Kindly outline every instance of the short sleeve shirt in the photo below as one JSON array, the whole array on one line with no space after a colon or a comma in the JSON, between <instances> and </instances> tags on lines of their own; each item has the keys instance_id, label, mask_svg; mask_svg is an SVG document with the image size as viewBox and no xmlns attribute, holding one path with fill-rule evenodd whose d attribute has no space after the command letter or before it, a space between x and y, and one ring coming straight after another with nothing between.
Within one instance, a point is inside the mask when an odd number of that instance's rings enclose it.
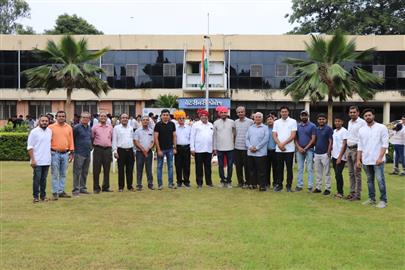
<instances>
[{"instance_id":1,"label":"short sleeve shirt","mask_svg":"<svg viewBox=\"0 0 405 270\"><path fill-rule=\"evenodd\" d=\"M156 124L154 128L154 132L157 132L158 134L159 145L161 150L168 150L173 148L173 134L176 130L175 124L171 121L165 123L161 121Z\"/></svg>"},{"instance_id":2,"label":"short sleeve shirt","mask_svg":"<svg viewBox=\"0 0 405 270\"><path fill-rule=\"evenodd\" d=\"M289 117L285 120L281 118L275 121L274 123L272 132L274 133L277 132L279 142L283 142L285 141L291 136L291 132L296 131L297 131L297 124L296 120L293 119ZM295 150L294 140L291 141L291 142L286 145L285 146L286 150L285 151L281 151L277 145L276 147L276 152L288 153L289 152L294 152Z\"/></svg>"},{"instance_id":3,"label":"short sleeve shirt","mask_svg":"<svg viewBox=\"0 0 405 270\"><path fill-rule=\"evenodd\" d=\"M316 139L315 150L315 154L325 154L328 152L329 140L330 139L332 139L333 133L333 131L331 127L327 125L326 125L322 128L319 127L319 125L316 129Z\"/></svg>"},{"instance_id":4,"label":"short sleeve shirt","mask_svg":"<svg viewBox=\"0 0 405 270\"><path fill-rule=\"evenodd\" d=\"M333 158L338 159L342 146L344 140L348 138L348 130L343 127L338 130L336 128L333 133L333 143L331 155ZM346 161L346 156L344 155L343 154L342 160Z\"/></svg>"}]
</instances>

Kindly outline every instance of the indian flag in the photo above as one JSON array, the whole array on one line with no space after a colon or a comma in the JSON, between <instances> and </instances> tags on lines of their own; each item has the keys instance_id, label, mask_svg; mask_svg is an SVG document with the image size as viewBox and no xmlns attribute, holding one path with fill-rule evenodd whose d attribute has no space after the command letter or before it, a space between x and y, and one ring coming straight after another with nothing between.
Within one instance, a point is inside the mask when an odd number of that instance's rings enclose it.
<instances>
[{"instance_id":1,"label":"indian flag","mask_svg":"<svg viewBox=\"0 0 405 270\"><path fill-rule=\"evenodd\" d=\"M208 61L207 56L205 50L205 46L203 46L202 51L201 71L201 80L200 89L202 90L204 88L206 79L206 74L208 70Z\"/></svg>"}]
</instances>

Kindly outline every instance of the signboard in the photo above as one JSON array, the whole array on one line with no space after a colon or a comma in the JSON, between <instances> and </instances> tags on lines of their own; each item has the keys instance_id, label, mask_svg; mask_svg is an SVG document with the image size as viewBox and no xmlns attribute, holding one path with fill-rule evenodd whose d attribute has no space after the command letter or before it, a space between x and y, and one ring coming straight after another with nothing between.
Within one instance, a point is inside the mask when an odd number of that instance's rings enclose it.
<instances>
[{"instance_id":1,"label":"signboard","mask_svg":"<svg viewBox=\"0 0 405 270\"><path fill-rule=\"evenodd\" d=\"M177 100L179 104L179 108L182 109L196 109L205 108L205 98L179 98ZM231 103L230 99L226 98L209 98L209 109L214 109L219 106L224 106L230 109Z\"/></svg>"}]
</instances>

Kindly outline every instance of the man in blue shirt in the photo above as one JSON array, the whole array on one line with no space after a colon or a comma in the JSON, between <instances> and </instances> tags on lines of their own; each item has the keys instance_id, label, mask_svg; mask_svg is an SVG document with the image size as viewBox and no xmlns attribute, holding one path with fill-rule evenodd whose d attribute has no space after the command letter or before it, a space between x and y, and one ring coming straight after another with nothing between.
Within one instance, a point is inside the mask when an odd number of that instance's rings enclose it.
<instances>
[{"instance_id":1,"label":"man in blue shirt","mask_svg":"<svg viewBox=\"0 0 405 270\"><path fill-rule=\"evenodd\" d=\"M319 114L317 117L318 126L316 129L316 139L314 160L315 164L316 178L316 189L312 192L317 193L321 193L322 181L323 176L325 176L325 189L323 195L329 195L331 188L330 165L330 159L332 146L333 130L331 127L326 124L327 118L325 114Z\"/></svg>"},{"instance_id":2,"label":"man in blue shirt","mask_svg":"<svg viewBox=\"0 0 405 270\"><path fill-rule=\"evenodd\" d=\"M90 153L92 149L91 128L89 124L90 118L90 114L87 112L83 112L80 119L80 123L75 126L73 130L74 143L75 147L74 157L73 172L73 189L72 194L77 197L79 193L86 194L90 194L87 190L86 183L90 161L91 158Z\"/></svg>"},{"instance_id":3,"label":"man in blue shirt","mask_svg":"<svg viewBox=\"0 0 405 270\"><path fill-rule=\"evenodd\" d=\"M270 178L272 173L273 179L273 188L276 186L277 182L276 178L277 176L277 171L276 164L277 166L276 151L276 144L272 136L271 136L273 128L274 120L275 122L276 118L273 114L269 114L267 118L267 123L269 134L269 140L267 146L267 152L266 173L266 186L269 187L271 186L271 182Z\"/></svg>"},{"instance_id":4,"label":"man in blue shirt","mask_svg":"<svg viewBox=\"0 0 405 270\"><path fill-rule=\"evenodd\" d=\"M313 185L313 170L314 146L316 138L316 125L309 121L309 113L305 110L300 112L300 118L301 122L298 124L297 131L297 135L295 139L296 150L296 155L298 166L298 177L297 186L295 190L298 192L302 190L304 185L303 177L304 173L304 168L305 162L308 178L308 191L312 193Z\"/></svg>"},{"instance_id":5,"label":"man in blue shirt","mask_svg":"<svg viewBox=\"0 0 405 270\"><path fill-rule=\"evenodd\" d=\"M262 123L263 119L263 114L259 112L254 114L254 125L250 126L246 135L246 143L248 159L248 165L250 173L249 182L249 187L253 189L257 188L258 183L260 186L260 191L267 191L265 178L267 154L267 147L269 136L268 128Z\"/></svg>"}]
</instances>

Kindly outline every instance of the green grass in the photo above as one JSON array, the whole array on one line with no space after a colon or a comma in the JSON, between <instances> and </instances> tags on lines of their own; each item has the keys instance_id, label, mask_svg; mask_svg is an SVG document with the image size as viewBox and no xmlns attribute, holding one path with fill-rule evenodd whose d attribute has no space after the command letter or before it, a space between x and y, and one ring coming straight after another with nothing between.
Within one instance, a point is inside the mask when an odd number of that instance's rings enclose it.
<instances>
[{"instance_id":1,"label":"green grass","mask_svg":"<svg viewBox=\"0 0 405 270\"><path fill-rule=\"evenodd\" d=\"M196 189L193 175L191 179L195 187L191 189L115 193L85 196L33 205L31 196L32 190L31 170L27 162L1 162L1 269L405 269L404 251L405 243L405 177L387 176L389 206L385 209L364 206L357 202L349 202L306 192L292 194L232 189ZM72 175L70 164L66 191L71 191ZM117 189L117 174L111 174L112 188ZM368 195L363 175L363 200ZM346 189L348 185L347 169L344 170ZM88 175L88 187L92 187L92 176ZM218 179L216 166L212 178ZM52 184L48 176L48 192ZM390 170L391 166L387 166L386 171Z\"/></svg>"}]
</instances>

